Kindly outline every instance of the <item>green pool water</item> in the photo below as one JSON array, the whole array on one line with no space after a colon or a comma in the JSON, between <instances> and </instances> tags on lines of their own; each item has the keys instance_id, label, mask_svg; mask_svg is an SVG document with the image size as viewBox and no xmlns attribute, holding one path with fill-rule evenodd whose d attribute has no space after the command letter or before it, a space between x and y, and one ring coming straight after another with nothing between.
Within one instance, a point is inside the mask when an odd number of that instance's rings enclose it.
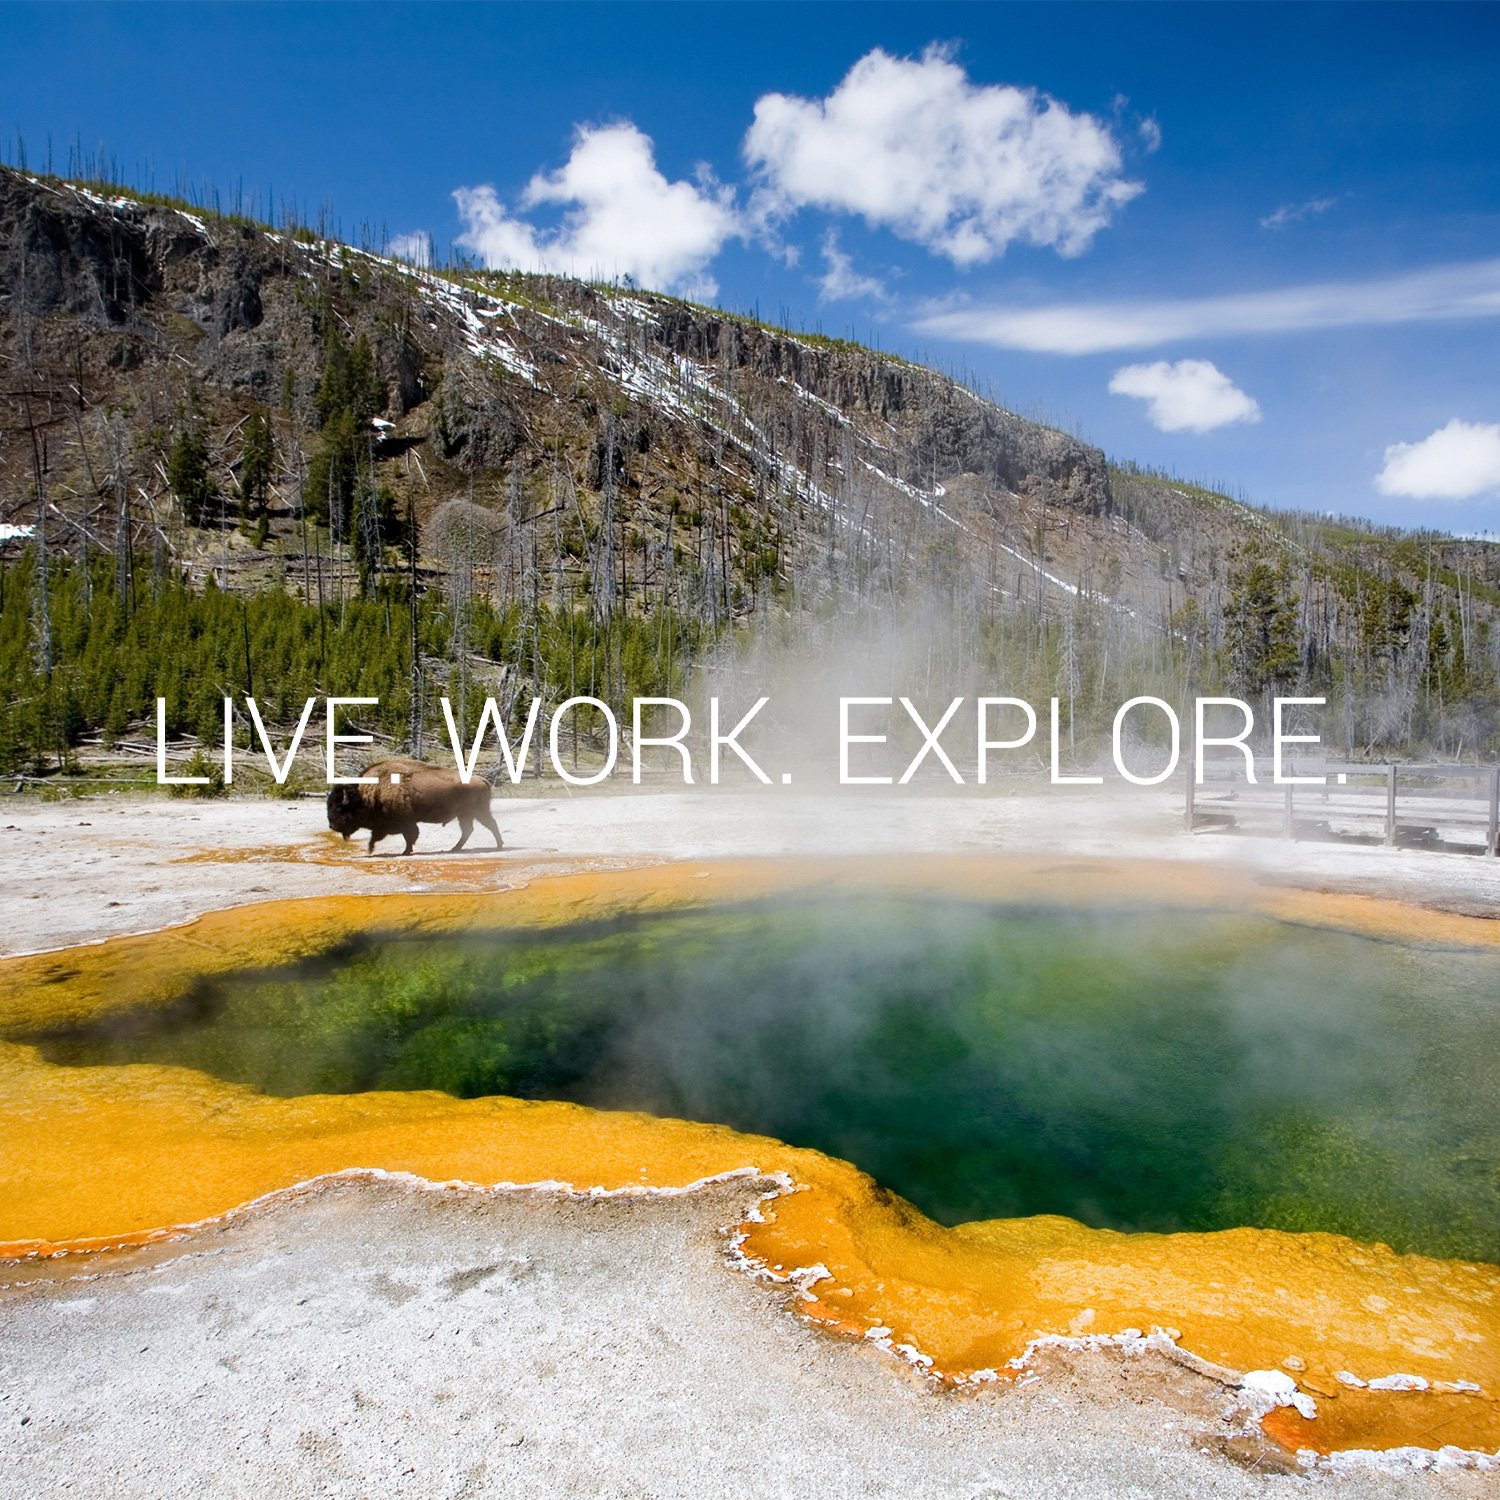
<instances>
[{"instance_id":1,"label":"green pool water","mask_svg":"<svg viewBox=\"0 0 1500 1500\"><path fill-rule=\"evenodd\" d=\"M519 934L367 939L287 969L244 973L200 985L175 1006L40 1040L50 1059L74 1065L139 1061L181 1064L278 1094L421 1088L560 1099L728 1124L847 1158L942 1222L1053 1212L1124 1230L1212 1229L1236 1225L1335 1231L1441 1256L1500 1260L1500 954L1411 946L1236 914L1152 910L1106 914L940 902L803 898Z\"/></svg>"}]
</instances>

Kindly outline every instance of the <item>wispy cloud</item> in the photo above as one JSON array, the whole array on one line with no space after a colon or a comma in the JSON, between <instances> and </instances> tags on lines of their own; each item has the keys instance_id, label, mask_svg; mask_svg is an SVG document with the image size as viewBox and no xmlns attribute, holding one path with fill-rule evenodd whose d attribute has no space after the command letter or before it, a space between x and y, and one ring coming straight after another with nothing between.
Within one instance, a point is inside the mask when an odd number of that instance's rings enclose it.
<instances>
[{"instance_id":1,"label":"wispy cloud","mask_svg":"<svg viewBox=\"0 0 1500 1500\"><path fill-rule=\"evenodd\" d=\"M1279 230L1304 219L1321 216L1338 203L1338 197L1319 197L1299 203L1282 204L1271 213L1259 220L1260 227L1269 230Z\"/></svg>"},{"instance_id":2,"label":"wispy cloud","mask_svg":"<svg viewBox=\"0 0 1500 1500\"><path fill-rule=\"evenodd\" d=\"M1299 333L1336 328L1500 316L1500 259L1436 267L1398 276L1358 281L1320 283L1218 297L1061 304L1029 308L978 304L934 311L912 325L927 335L1026 351L1076 355L1152 347L1192 338Z\"/></svg>"},{"instance_id":3,"label":"wispy cloud","mask_svg":"<svg viewBox=\"0 0 1500 1500\"><path fill-rule=\"evenodd\" d=\"M1476 424L1454 419L1416 443L1398 443L1385 448L1384 465L1374 481L1381 494L1424 500L1461 500L1500 491L1500 424Z\"/></svg>"},{"instance_id":4,"label":"wispy cloud","mask_svg":"<svg viewBox=\"0 0 1500 1500\"><path fill-rule=\"evenodd\" d=\"M831 228L826 232L822 245L822 253L825 269L819 281L820 301L865 300L886 301L888 296L885 286L879 279L856 272L850 255L840 247L837 230Z\"/></svg>"},{"instance_id":5,"label":"wispy cloud","mask_svg":"<svg viewBox=\"0 0 1500 1500\"><path fill-rule=\"evenodd\" d=\"M1186 358L1175 363L1159 362L1126 366L1115 372L1109 383L1109 393L1141 399L1147 403L1147 419L1161 431L1189 431L1200 434L1234 423L1257 422L1262 418L1258 402L1234 385L1211 361Z\"/></svg>"},{"instance_id":6,"label":"wispy cloud","mask_svg":"<svg viewBox=\"0 0 1500 1500\"><path fill-rule=\"evenodd\" d=\"M755 204L761 218L772 223L806 207L855 215L965 267L989 261L1017 241L1078 255L1143 186L1124 177L1121 151L1108 125L1033 89L974 83L945 47L931 46L918 58L896 57L878 48L861 58L827 98L811 99L773 92L759 98L744 143L744 157L759 181Z\"/></svg>"}]
</instances>

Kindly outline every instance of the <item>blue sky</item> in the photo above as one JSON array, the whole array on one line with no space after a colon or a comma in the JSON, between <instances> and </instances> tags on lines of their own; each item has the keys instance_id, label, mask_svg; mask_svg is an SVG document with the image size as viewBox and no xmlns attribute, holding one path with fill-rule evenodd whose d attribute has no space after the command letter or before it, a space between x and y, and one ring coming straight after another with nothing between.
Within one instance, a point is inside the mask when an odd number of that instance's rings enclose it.
<instances>
[{"instance_id":1,"label":"blue sky","mask_svg":"<svg viewBox=\"0 0 1500 1500\"><path fill-rule=\"evenodd\" d=\"M1465 531L1500 531L1500 7L1465 6L769 4L3 5L0 130L23 138L30 163L66 166L70 142L113 154L130 180L171 191L183 179L331 212L346 234L431 235L438 250L620 273L799 327L855 337L954 371L1011 406L1074 431L1111 453L1226 486L1257 501Z\"/></svg>"}]
</instances>

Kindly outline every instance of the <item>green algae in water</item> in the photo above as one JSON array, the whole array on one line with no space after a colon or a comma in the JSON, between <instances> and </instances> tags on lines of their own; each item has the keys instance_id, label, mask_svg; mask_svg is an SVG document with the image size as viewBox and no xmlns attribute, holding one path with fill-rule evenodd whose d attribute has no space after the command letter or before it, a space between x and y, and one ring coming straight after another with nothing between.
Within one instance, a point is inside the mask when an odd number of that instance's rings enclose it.
<instances>
[{"instance_id":1,"label":"green algae in water","mask_svg":"<svg viewBox=\"0 0 1500 1500\"><path fill-rule=\"evenodd\" d=\"M1099 1227L1161 1231L1239 1226L1333 1231L1432 1255L1500 1261L1500 954L1413 946L1241 915L1162 911L1112 914L868 898L767 903L525 933L364 940L286 970L247 973L202 984L178 1006L43 1040L46 1055L69 1064L139 1061L184 1065L281 1095L393 1088L553 1098L728 1124L849 1159L942 1223L1057 1212Z\"/></svg>"}]
</instances>

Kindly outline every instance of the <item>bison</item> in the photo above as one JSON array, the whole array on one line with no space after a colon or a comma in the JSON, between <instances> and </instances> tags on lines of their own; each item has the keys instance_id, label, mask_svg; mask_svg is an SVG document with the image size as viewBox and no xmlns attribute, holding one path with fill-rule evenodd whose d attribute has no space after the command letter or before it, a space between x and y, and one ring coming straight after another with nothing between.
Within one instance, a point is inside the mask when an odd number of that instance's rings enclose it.
<instances>
[{"instance_id":1,"label":"bison","mask_svg":"<svg viewBox=\"0 0 1500 1500\"><path fill-rule=\"evenodd\" d=\"M420 823L446 824L458 820L461 834L450 852L462 850L477 821L494 835L497 850L504 848L503 839L490 811L491 787L480 778L465 784L456 770L434 766L413 758L395 757L369 765L359 774L379 778L374 785L341 784L331 787L327 799L328 826L347 840L356 830L369 829L368 852L373 853L378 840L399 832L405 839L403 854L410 855L418 837Z\"/></svg>"}]
</instances>

